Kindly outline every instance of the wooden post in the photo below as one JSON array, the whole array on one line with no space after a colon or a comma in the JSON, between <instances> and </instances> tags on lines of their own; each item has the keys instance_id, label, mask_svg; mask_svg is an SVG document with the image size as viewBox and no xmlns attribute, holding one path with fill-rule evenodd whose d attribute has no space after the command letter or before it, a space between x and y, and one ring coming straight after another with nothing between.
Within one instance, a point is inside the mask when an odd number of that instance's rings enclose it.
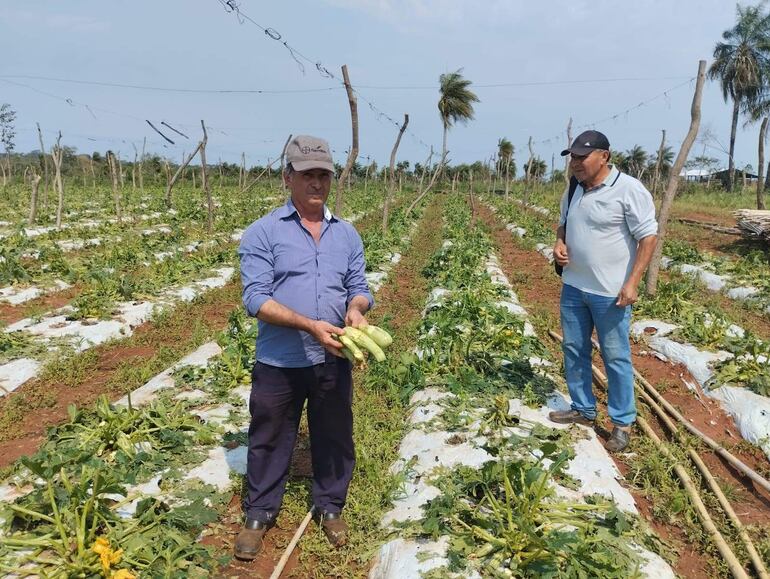
<instances>
[{"instance_id":1,"label":"wooden post","mask_svg":"<svg viewBox=\"0 0 770 579\"><path fill-rule=\"evenodd\" d=\"M40 183L42 179L35 171L32 176L31 182L32 188L31 196L30 209L28 220L29 225L32 226L35 222L37 214L38 196Z\"/></svg>"},{"instance_id":2,"label":"wooden post","mask_svg":"<svg viewBox=\"0 0 770 579\"><path fill-rule=\"evenodd\" d=\"M146 137L144 137L142 149L142 153L139 162L138 173L140 192L143 197L144 194L143 168L145 156L146 142Z\"/></svg>"},{"instance_id":3,"label":"wooden post","mask_svg":"<svg viewBox=\"0 0 770 579\"><path fill-rule=\"evenodd\" d=\"M52 160L54 164L55 172L54 182L58 195L58 199L56 217L56 227L61 229L64 200L64 190L61 172L63 155L63 151L60 145L61 136L61 132L59 132L56 143L52 150Z\"/></svg>"},{"instance_id":4,"label":"wooden post","mask_svg":"<svg viewBox=\"0 0 770 579\"><path fill-rule=\"evenodd\" d=\"M505 175L505 200L507 201L509 200L510 178L510 171L511 159L510 157L506 160Z\"/></svg>"},{"instance_id":5,"label":"wooden post","mask_svg":"<svg viewBox=\"0 0 770 579\"><path fill-rule=\"evenodd\" d=\"M658 152L654 173L652 187L652 194L654 198L657 194L657 189L659 181L662 162L663 153L665 148L666 130L662 128L662 137Z\"/></svg>"},{"instance_id":6,"label":"wooden post","mask_svg":"<svg viewBox=\"0 0 770 579\"><path fill-rule=\"evenodd\" d=\"M207 143L207 133L204 121L201 119L201 125L203 133L203 137L199 146L200 152L201 170L202 188L205 193L207 202L207 230L210 235L213 231L213 201L207 175L207 168L205 151ZM244 154L242 167L245 169L245 156Z\"/></svg>"},{"instance_id":7,"label":"wooden post","mask_svg":"<svg viewBox=\"0 0 770 579\"><path fill-rule=\"evenodd\" d=\"M122 212L118 179L119 165L115 155L110 149L107 153L107 160L111 176L113 199L118 223L122 223Z\"/></svg>"},{"instance_id":8,"label":"wooden post","mask_svg":"<svg viewBox=\"0 0 770 579\"><path fill-rule=\"evenodd\" d=\"M394 187L395 185L394 174L397 151L402 137L409 123L409 115L405 113L404 116L404 120L398 132L396 140L392 149L390 157L388 186L383 207L383 214L382 227L383 233L387 231L389 216L389 208L392 201Z\"/></svg>"},{"instance_id":9,"label":"wooden post","mask_svg":"<svg viewBox=\"0 0 770 579\"><path fill-rule=\"evenodd\" d=\"M245 183L246 176L245 175L246 171L245 152L242 152L241 159L241 164L239 174L239 189L244 187Z\"/></svg>"},{"instance_id":10,"label":"wooden post","mask_svg":"<svg viewBox=\"0 0 770 579\"><path fill-rule=\"evenodd\" d=\"M530 183L532 176L532 168L534 156L533 148L532 143L532 138L530 135L528 142L529 155L529 159L527 165L525 184L524 199L523 199L525 204L529 204L530 188Z\"/></svg>"},{"instance_id":11,"label":"wooden post","mask_svg":"<svg viewBox=\"0 0 770 579\"><path fill-rule=\"evenodd\" d=\"M166 204L167 208L171 208L172 191L173 187L183 172L200 149L201 145L200 142L188 157L183 158L183 162L168 182L166 192Z\"/></svg>"},{"instance_id":12,"label":"wooden post","mask_svg":"<svg viewBox=\"0 0 770 579\"><path fill-rule=\"evenodd\" d=\"M567 143L566 148L570 148L572 141L572 117L570 117L568 122L566 131L567 135ZM569 158L568 154L565 158L564 180L568 187L570 178L569 169Z\"/></svg>"},{"instance_id":13,"label":"wooden post","mask_svg":"<svg viewBox=\"0 0 770 579\"><path fill-rule=\"evenodd\" d=\"M702 91L705 79L706 60L700 60L699 65L696 86L691 108L691 124L670 173L666 190L662 201L658 220L659 228L656 247L646 276L646 290L649 295L656 295L660 264L668 222L679 181L679 175L684 166L693 143L697 135L701 118L701 109Z\"/></svg>"},{"instance_id":14,"label":"wooden post","mask_svg":"<svg viewBox=\"0 0 770 579\"><path fill-rule=\"evenodd\" d=\"M43 196L43 203L44 209L47 208L47 203L50 184L49 177L49 168L48 159L45 150L41 128L39 123L36 123L41 150L41 154L43 158L44 183Z\"/></svg>"},{"instance_id":15,"label":"wooden post","mask_svg":"<svg viewBox=\"0 0 770 579\"><path fill-rule=\"evenodd\" d=\"M335 211L336 215L341 215L343 208L343 188L347 179L349 176L354 163L358 156L359 148L358 121L357 106L357 99L351 85L348 73L347 65L343 65L342 68L343 79L347 94L351 115L352 137L352 144L345 167L338 181L336 190Z\"/></svg>"},{"instance_id":16,"label":"wooden post","mask_svg":"<svg viewBox=\"0 0 770 579\"><path fill-rule=\"evenodd\" d=\"M764 145L766 137L766 132L769 118L765 116L762 121L760 128L758 146L758 175L756 191L757 205L757 210L765 210L764 189L763 177L765 156L764 153Z\"/></svg>"},{"instance_id":17,"label":"wooden post","mask_svg":"<svg viewBox=\"0 0 770 579\"><path fill-rule=\"evenodd\" d=\"M288 146L293 136L294 135L290 134L289 135L283 147L280 158L281 176L280 181L283 193L287 192L286 191L286 184L283 178L285 171L286 166L285 159L285 153Z\"/></svg>"}]
</instances>

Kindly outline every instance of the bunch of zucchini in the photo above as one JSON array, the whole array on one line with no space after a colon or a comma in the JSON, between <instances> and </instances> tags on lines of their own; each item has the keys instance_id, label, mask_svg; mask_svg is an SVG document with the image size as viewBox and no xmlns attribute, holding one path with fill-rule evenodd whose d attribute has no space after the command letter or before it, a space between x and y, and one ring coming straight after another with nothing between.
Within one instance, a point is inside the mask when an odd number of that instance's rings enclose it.
<instances>
[{"instance_id":1,"label":"bunch of zucchini","mask_svg":"<svg viewBox=\"0 0 770 579\"><path fill-rule=\"evenodd\" d=\"M389 333L383 329L372 325L368 325L358 328L346 326L344 335L339 335L335 337L343 344L342 352L344 356L354 364L360 364L365 362L366 358L366 352L372 355L376 361L381 362L386 360L386 356L383 350L392 344L393 340Z\"/></svg>"}]
</instances>

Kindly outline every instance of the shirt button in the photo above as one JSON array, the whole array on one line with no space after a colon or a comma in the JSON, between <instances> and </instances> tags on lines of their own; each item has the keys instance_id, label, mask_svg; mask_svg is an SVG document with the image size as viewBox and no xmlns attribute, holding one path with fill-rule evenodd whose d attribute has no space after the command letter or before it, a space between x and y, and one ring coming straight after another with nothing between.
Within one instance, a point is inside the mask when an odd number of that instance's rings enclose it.
<instances>
[{"instance_id":1,"label":"shirt button","mask_svg":"<svg viewBox=\"0 0 770 579\"><path fill-rule=\"evenodd\" d=\"M318 297L320 300L321 296L319 293L317 297Z\"/></svg>"},{"instance_id":2,"label":"shirt button","mask_svg":"<svg viewBox=\"0 0 770 579\"><path fill-rule=\"evenodd\" d=\"M321 277L321 274L319 273L316 275L319 277Z\"/></svg>"}]
</instances>

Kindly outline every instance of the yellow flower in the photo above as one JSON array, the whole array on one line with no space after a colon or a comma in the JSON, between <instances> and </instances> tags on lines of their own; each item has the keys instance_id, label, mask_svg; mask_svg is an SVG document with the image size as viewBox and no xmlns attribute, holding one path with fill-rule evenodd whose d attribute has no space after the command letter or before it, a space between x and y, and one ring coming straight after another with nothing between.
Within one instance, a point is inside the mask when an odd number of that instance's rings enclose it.
<instances>
[{"instance_id":1,"label":"yellow flower","mask_svg":"<svg viewBox=\"0 0 770 579\"><path fill-rule=\"evenodd\" d=\"M92 546L92 550L99 555L100 560L105 576L109 573L110 567L115 564L119 563L122 558L123 553L123 549L113 550L110 546L108 539L102 537L98 537Z\"/></svg>"},{"instance_id":2,"label":"yellow flower","mask_svg":"<svg viewBox=\"0 0 770 579\"><path fill-rule=\"evenodd\" d=\"M116 572L112 575L111 579L136 579L136 576L129 571L125 569L121 569Z\"/></svg>"},{"instance_id":3,"label":"yellow flower","mask_svg":"<svg viewBox=\"0 0 770 579\"><path fill-rule=\"evenodd\" d=\"M96 553L100 555L105 552L110 551L109 541L103 537L98 537L95 542L92 546L92 550Z\"/></svg>"}]
</instances>

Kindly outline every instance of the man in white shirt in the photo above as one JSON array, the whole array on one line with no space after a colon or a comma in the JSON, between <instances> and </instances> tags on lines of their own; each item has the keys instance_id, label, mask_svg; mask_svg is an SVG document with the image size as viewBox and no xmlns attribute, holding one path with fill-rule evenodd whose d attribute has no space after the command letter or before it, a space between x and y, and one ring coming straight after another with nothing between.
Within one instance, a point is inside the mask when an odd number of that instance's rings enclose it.
<instances>
[{"instance_id":1,"label":"man in white shirt","mask_svg":"<svg viewBox=\"0 0 770 579\"><path fill-rule=\"evenodd\" d=\"M611 452L619 452L628 446L631 426L636 418L633 375L629 337L631 306L638 298L638 286L650 261L656 244L658 228L652 196L642 183L610 165L610 147L607 137L598 131L586 131L577 137L570 147L562 152L562 156L570 154L570 171L579 183L569 204L567 193L563 196L554 259L563 269L560 307L566 380L572 401L571 410L551 412L549 416L553 422L593 425L596 418L596 402L592 389L591 355L592 351L591 334L596 329L609 384L608 413L614 427L606 446Z\"/></svg>"}]
</instances>

